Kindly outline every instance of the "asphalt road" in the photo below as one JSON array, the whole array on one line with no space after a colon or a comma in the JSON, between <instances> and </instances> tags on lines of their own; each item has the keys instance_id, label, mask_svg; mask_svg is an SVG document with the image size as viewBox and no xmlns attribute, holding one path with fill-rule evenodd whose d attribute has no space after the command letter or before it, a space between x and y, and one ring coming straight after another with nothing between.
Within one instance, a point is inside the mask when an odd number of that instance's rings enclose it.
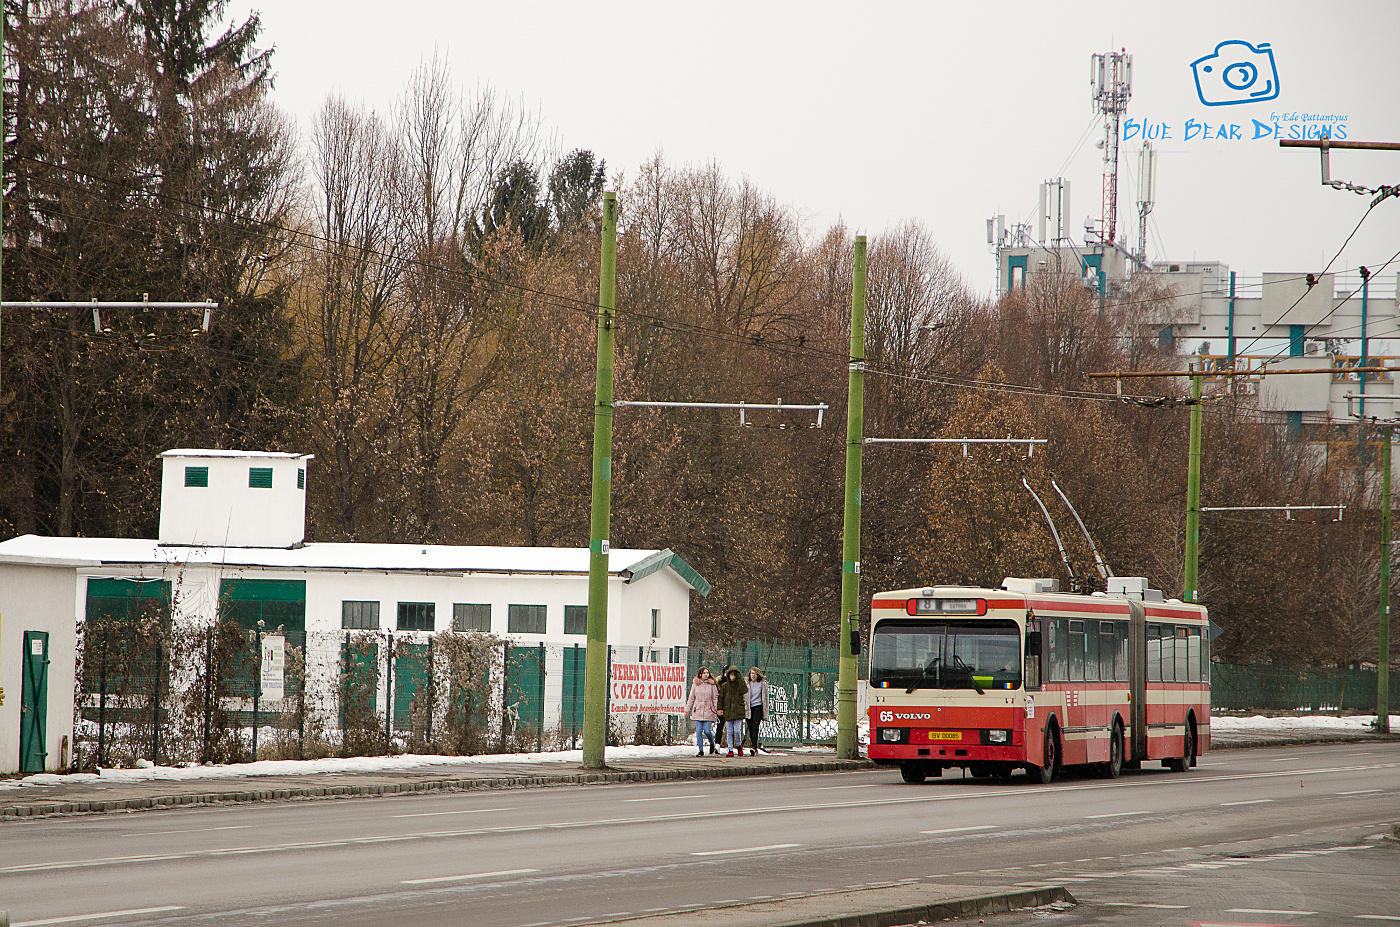
<instances>
[{"instance_id":1,"label":"asphalt road","mask_svg":"<svg viewBox=\"0 0 1400 927\"><path fill-rule=\"evenodd\" d=\"M1400 923L1400 848L1373 839L1400 818L1400 743L1212 753L1185 775L1152 768L1111 781L1084 777L1037 787L1019 775L1008 784L985 784L953 775L908 786L892 771L282 803L16 821L0 825L0 903L17 927L44 923L353 925L384 924L554 925L617 914L705 907L734 900L800 894L902 880L981 886L1064 884L1084 903L1073 909L1004 916L1004 924Z\"/></svg>"}]
</instances>

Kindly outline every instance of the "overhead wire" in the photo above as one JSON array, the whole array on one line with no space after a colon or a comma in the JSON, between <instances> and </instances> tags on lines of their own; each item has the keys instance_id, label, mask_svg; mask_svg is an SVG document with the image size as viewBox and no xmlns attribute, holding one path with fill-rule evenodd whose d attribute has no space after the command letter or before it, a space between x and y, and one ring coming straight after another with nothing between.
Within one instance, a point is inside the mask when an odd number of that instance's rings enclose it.
<instances>
[{"instance_id":1,"label":"overhead wire","mask_svg":"<svg viewBox=\"0 0 1400 927\"><path fill-rule=\"evenodd\" d=\"M1321 282L1374 209L1376 204L1372 203L1360 218L1341 246L1327 263L1320 274L1308 274L1306 278L1308 282L1308 286L1280 316L1275 324L1282 324L1284 318L1306 298L1316 285ZM1258 343L1265 336L1261 335L1256 337L1237 353L1247 352L1249 348ZM1323 318L1329 317L1339 307L1335 305ZM1315 327L1319 323L1312 323L1310 327Z\"/></svg>"}]
</instances>

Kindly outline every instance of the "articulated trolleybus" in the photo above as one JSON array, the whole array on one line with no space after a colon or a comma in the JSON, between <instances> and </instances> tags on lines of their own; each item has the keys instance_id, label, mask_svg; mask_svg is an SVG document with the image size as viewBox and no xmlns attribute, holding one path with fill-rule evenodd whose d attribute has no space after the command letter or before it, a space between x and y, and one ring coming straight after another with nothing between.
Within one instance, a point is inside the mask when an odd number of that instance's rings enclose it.
<instances>
[{"instance_id":1,"label":"articulated trolleybus","mask_svg":"<svg viewBox=\"0 0 1400 927\"><path fill-rule=\"evenodd\" d=\"M1009 777L1023 767L1035 782L1050 783L1065 765L1092 766L1105 777L1117 777L1123 767L1138 768L1144 760L1158 760L1170 770L1185 771L1210 745L1208 615L1204 607L1166 600L1142 578L1110 577L1108 593L1059 594L1057 580L1007 578L1000 589L942 586L886 592L873 597L869 682L869 757L878 764L899 766L905 782L917 783L948 768L965 768L975 777Z\"/></svg>"}]
</instances>

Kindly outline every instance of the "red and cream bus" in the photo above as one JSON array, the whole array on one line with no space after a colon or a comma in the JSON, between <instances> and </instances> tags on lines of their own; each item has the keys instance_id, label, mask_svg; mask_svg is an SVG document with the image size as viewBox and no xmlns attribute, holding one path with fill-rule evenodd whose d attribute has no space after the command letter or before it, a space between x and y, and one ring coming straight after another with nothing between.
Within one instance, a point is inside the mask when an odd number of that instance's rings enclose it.
<instances>
[{"instance_id":1,"label":"red and cream bus","mask_svg":"<svg viewBox=\"0 0 1400 927\"><path fill-rule=\"evenodd\" d=\"M1150 759L1179 772L1191 767L1210 742L1209 625L1206 608L1163 599L1140 578L1111 577L1109 594L1059 594L1057 580L1008 578L999 589L939 586L880 593L873 598L868 689L870 758L878 764L899 766L905 782L920 782L949 768L965 768L975 777L1008 777L1021 767L1036 781L1049 783L1064 766L1090 766L1109 778Z\"/></svg>"}]
</instances>

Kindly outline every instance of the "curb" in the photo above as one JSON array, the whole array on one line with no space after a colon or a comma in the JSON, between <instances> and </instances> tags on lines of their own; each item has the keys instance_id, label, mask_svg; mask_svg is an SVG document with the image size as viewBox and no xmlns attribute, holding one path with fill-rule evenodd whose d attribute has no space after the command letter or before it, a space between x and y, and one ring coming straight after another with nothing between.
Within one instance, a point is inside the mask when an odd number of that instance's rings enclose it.
<instances>
[{"instance_id":1,"label":"curb","mask_svg":"<svg viewBox=\"0 0 1400 927\"><path fill-rule=\"evenodd\" d=\"M347 785L296 787L258 790L250 789L105 800L34 802L0 808L0 819L72 814L132 811L219 803L376 796L446 791L509 789L605 783L705 779L821 772L852 771L876 768L870 760L832 760L807 763L775 764L760 766L733 766L687 769L631 770L623 769L569 774L482 778L434 779L372 785Z\"/></svg>"},{"instance_id":2,"label":"curb","mask_svg":"<svg viewBox=\"0 0 1400 927\"><path fill-rule=\"evenodd\" d=\"M1003 913L1058 903L1078 904L1076 900L1064 886L1050 886L1011 892L943 899L923 904L826 917L786 919L780 917L757 919L758 910L754 921L765 927L899 927L910 924ZM696 915L694 910L659 914L632 915L611 919L579 922L575 927L600 927L604 925L633 923L663 925L673 922L693 923ZM738 912L747 909L772 908L775 902L766 901L728 905L708 911ZM804 902L827 893L791 899Z\"/></svg>"},{"instance_id":3,"label":"curb","mask_svg":"<svg viewBox=\"0 0 1400 927\"><path fill-rule=\"evenodd\" d=\"M1230 739L1224 742L1217 742L1213 735L1209 752L1240 749L1274 748L1290 746L1333 745L1354 744L1387 743L1400 741L1400 734L1393 733L1389 734L1367 733L1358 735L1332 734L1321 733L1314 735L1297 734L1277 739L1270 739L1263 737L1252 739Z\"/></svg>"}]
</instances>

